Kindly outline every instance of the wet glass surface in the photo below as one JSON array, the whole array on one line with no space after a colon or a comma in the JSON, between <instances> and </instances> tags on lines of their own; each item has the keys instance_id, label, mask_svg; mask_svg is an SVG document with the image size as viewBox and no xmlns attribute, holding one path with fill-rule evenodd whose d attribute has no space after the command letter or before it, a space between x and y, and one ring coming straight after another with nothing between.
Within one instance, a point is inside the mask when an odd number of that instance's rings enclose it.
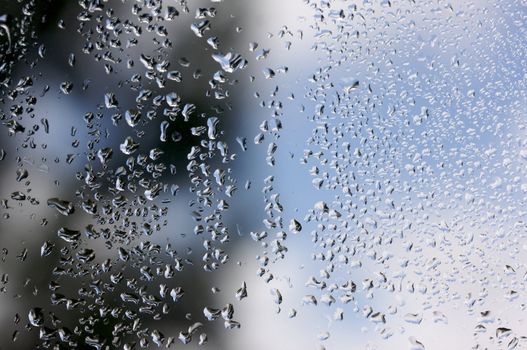
<instances>
[{"instance_id":1,"label":"wet glass surface","mask_svg":"<svg viewBox=\"0 0 527 350\"><path fill-rule=\"evenodd\" d=\"M0 0L0 325L0 349L312 349L526 349L527 215L527 4L520 0L400 0L279 0L257 1L234 0Z\"/></svg>"}]
</instances>

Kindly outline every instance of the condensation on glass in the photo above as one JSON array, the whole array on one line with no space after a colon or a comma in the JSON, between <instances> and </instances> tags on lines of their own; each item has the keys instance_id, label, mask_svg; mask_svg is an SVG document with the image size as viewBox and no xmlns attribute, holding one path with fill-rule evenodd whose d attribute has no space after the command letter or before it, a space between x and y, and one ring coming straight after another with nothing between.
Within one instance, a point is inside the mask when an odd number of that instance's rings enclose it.
<instances>
[{"instance_id":1,"label":"condensation on glass","mask_svg":"<svg viewBox=\"0 0 527 350\"><path fill-rule=\"evenodd\" d=\"M258 2L238 0L5 0L0 2L0 316L2 349L287 349L526 349L527 215L527 6L522 0L393 0L273 0Z\"/></svg>"}]
</instances>

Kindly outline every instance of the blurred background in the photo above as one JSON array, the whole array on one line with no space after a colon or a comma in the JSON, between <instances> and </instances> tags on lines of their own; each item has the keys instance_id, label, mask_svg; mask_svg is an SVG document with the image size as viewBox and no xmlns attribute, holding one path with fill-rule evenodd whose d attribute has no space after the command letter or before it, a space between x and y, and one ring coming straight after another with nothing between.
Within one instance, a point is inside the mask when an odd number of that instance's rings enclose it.
<instances>
[{"instance_id":1,"label":"blurred background","mask_svg":"<svg viewBox=\"0 0 527 350\"><path fill-rule=\"evenodd\" d=\"M67 348L130 349L167 347L197 349L513 349L526 347L525 321L526 241L524 199L527 192L525 122L527 109L526 80L526 5L520 1L384 1L306 0L251 2L241 0L115 1L111 0L49 1L0 1L1 78L0 194L1 292L1 349Z\"/></svg>"}]
</instances>

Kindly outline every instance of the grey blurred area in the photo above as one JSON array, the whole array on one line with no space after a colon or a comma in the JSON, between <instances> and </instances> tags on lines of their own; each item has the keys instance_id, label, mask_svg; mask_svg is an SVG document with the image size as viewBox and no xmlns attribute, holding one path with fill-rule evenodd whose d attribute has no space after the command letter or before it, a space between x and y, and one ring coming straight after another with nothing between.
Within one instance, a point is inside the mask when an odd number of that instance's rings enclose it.
<instances>
[{"instance_id":1,"label":"grey blurred area","mask_svg":"<svg viewBox=\"0 0 527 350\"><path fill-rule=\"evenodd\" d=\"M112 267L124 281L109 287L109 280L95 277L106 257L114 261L117 248L110 239L87 239L81 245L97 254L93 264L80 264L74 253L79 244L65 242L56 236L61 227L84 231L88 226L96 231L102 228L101 222L84 212L79 205L89 192L82 174L98 149L107 147L117 150L111 162L125 164L126 158L118 155L119 143L132 132L141 137L141 148L161 150L164 160L178 170L161 176L179 187L177 199L158 206L145 206L147 212L170 211L170 217L159 224L156 234L147 240L152 246L151 266L165 267L171 256L156 253L158 245L163 252L167 244L180 256L185 268L177 274L177 282L172 284L185 292L184 299L160 315L145 310L136 328L146 329L143 347L153 347L148 329L159 329L177 339L177 335L202 317L204 305L215 303L207 271L200 266L202 240L189 238L194 227L188 206L192 198L185 169L188 151L198 142L189 129L200 125L201 121L173 121L169 128L177 134L177 142L161 142L159 135L160 110L152 114L153 122L131 131L125 124L124 111L135 107L137 94L146 87L151 95L164 95L174 90L182 101L191 101L197 114L213 113L221 116L223 128L234 135L236 128L230 109L238 103L235 95L226 102L208 97L209 79L219 68L211 58L212 50L208 44L198 40L190 28L196 12L209 2L175 2L172 15L154 2L59 1L5 2L0 7L2 26L2 135L1 139L3 218L0 229L2 246L2 325L5 331L0 348L51 348L65 329L72 334L76 348L115 348L135 342L111 334L119 325L108 314L114 312L131 323L139 317L120 315L127 310L137 314L139 307L122 308L122 294L134 285L144 285L152 295L159 293L159 282L147 280L140 270L149 262L122 261ZM141 55L162 57L178 75L176 81L164 78L156 84L142 76ZM221 38L222 47L236 46L238 38L234 26L244 26L243 15L233 20L223 16L214 22L211 32ZM109 38L104 31L113 27L114 34L123 32L122 25L133 20L139 7L144 8L132 34ZM63 216L48 201L53 198L74 203L75 213ZM117 114L105 109L105 92L117 95L119 106ZM45 315L41 332L29 322L31 310L40 310ZM222 11L244 12L244 1L233 4L218 4ZM95 200L104 200L117 194L102 186L96 190ZM215 338L212 348L222 347L222 337L216 337L216 327L207 327L208 336ZM130 251L140 245L141 239L124 240L120 246ZM175 20L160 28L159 16L174 16ZM96 120L91 128L86 129L87 117ZM79 16L88 16L94 21L82 23ZM134 202L129 210L140 210L140 203ZM44 254L44 244L53 248ZM164 54L155 52L161 47L165 48ZM58 347L69 348L68 341ZM81 339L88 333L91 339Z\"/></svg>"}]
</instances>

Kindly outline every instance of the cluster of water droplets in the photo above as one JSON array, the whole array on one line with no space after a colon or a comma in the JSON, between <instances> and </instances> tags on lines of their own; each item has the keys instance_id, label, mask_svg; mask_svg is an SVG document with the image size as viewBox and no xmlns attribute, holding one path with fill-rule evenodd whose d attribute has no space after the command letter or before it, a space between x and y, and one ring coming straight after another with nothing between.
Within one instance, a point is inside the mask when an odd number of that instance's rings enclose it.
<instances>
[{"instance_id":1,"label":"cluster of water droplets","mask_svg":"<svg viewBox=\"0 0 527 350\"><path fill-rule=\"evenodd\" d=\"M215 276L251 266L270 292L265 302L295 322L314 313L326 326L311 338L321 347L352 342L337 326L347 321L365 336L367 347L437 348L443 334L462 328L472 348L521 348L527 339L522 324L527 276L525 210L527 144L525 140L526 84L525 8L509 0L494 14L498 2L382 1L306 0L297 4L304 14L293 25L281 25L246 41L244 18L237 19L226 1L115 1L81 0L53 17L37 1L19 2L10 10L20 15L0 15L0 44L4 53L0 65L3 138L0 143L0 160L6 179L1 188L2 220L1 298L14 304L6 312L13 321L12 343L43 348L129 349L194 345L220 344L219 328L244 330L234 308L251 298L251 283L244 280L222 291ZM61 40L75 39L65 45L37 35L41 31ZM248 241L252 247L238 260L239 250ZM257 167L256 175L242 167ZM250 104L239 102L251 94ZM245 200L256 189L262 193Z\"/></svg>"},{"instance_id":2,"label":"cluster of water droplets","mask_svg":"<svg viewBox=\"0 0 527 350\"><path fill-rule=\"evenodd\" d=\"M525 305L520 295L524 293L527 271L522 261L525 255L524 224L525 169L522 158L525 105L525 61L521 58L526 47L512 32L526 30L517 20L511 24L520 6L507 4L498 18L492 16L492 4L390 2L354 4L336 1L308 2L315 14L311 22L316 39L311 50L319 54L319 65L309 79L299 110L314 125L300 161L312 177L312 184L324 201L315 200L301 221L296 214L287 219L280 216L283 208L271 186L283 173L278 172L265 179L266 231L253 234L254 240L263 241L277 228L276 239L264 244L265 255L257 258L266 267L269 261L283 258L295 246L284 244L288 233L310 234L314 245L311 257L320 267L320 272L308 276L305 286L308 290L298 306L320 306L330 321L319 337L323 344L330 336L333 323L347 317L370 320L361 327L362 332L374 331L369 347L377 340L405 336L410 349L425 349L423 338L435 339L429 346L436 349L441 339L422 333L442 332L449 327L469 327L472 348L516 348L526 338L521 325ZM281 141L269 141L266 161L273 167L276 150L281 148ZM273 114L273 122L282 127L280 108L287 102L276 98L270 104L279 107ZM270 122L264 121L254 143L261 143ZM268 282L273 278L272 267L258 273ZM276 303L282 304L282 295L272 288ZM288 316L297 316L297 309L292 309Z\"/></svg>"}]
</instances>

